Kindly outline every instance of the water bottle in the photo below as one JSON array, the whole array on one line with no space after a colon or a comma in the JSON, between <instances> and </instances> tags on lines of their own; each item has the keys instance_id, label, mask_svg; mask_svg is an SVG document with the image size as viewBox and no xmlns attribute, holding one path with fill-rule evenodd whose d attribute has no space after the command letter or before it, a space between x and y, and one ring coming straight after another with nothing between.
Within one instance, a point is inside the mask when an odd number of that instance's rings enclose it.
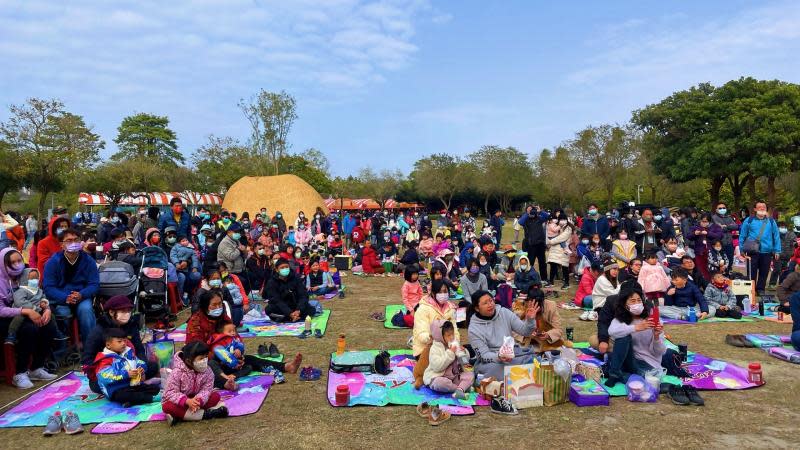
<instances>
[{"instance_id":1,"label":"water bottle","mask_svg":"<svg viewBox=\"0 0 800 450\"><path fill-rule=\"evenodd\" d=\"M749 296L744 299L742 303L743 307L743 311L744 313L749 315L752 311L752 305L750 297Z\"/></svg>"},{"instance_id":2,"label":"water bottle","mask_svg":"<svg viewBox=\"0 0 800 450\"><path fill-rule=\"evenodd\" d=\"M694 306L689 308L688 317L688 321L693 323L698 321L696 313Z\"/></svg>"}]
</instances>

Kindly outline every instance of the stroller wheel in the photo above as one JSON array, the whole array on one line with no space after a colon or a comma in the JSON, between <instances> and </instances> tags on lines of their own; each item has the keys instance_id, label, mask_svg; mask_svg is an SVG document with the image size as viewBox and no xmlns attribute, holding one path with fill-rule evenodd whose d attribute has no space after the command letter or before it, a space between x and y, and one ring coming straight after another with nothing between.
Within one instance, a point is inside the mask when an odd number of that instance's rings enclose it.
<instances>
[{"instance_id":1,"label":"stroller wheel","mask_svg":"<svg viewBox=\"0 0 800 450\"><path fill-rule=\"evenodd\" d=\"M72 352L67 355L64 360L65 365L76 365L80 363L80 354L76 352Z\"/></svg>"}]
</instances>

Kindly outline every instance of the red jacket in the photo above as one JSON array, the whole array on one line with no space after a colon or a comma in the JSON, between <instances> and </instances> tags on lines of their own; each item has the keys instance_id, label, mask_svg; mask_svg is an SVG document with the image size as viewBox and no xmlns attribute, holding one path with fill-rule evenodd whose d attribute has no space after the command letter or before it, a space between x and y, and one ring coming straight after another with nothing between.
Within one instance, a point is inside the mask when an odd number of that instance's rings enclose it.
<instances>
[{"instance_id":1,"label":"red jacket","mask_svg":"<svg viewBox=\"0 0 800 450\"><path fill-rule=\"evenodd\" d=\"M51 256L63 249L57 237L56 230L60 222L64 221L69 224L69 220L58 216L53 216L48 226L48 235L40 241L37 247L37 267L40 273L44 275L44 267Z\"/></svg>"},{"instance_id":2,"label":"red jacket","mask_svg":"<svg viewBox=\"0 0 800 450\"><path fill-rule=\"evenodd\" d=\"M211 337L215 332L217 321L221 320L231 322L231 319L224 315L217 319L211 319L205 312L197 310L190 318L187 324L186 335L186 344L196 341L207 343Z\"/></svg>"},{"instance_id":3,"label":"red jacket","mask_svg":"<svg viewBox=\"0 0 800 450\"><path fill-rule=\"evenodd\" d=\"M362 265L364 273L370 274L374 274L377 267L381 267L381 264L374 249L371 247L364 247L362 250Z\"/></svg>"},{"instance_id":4,"label":"red jacket","mask_svg":"<svg viewBox=\"0 0 800 450\"><path fill-rule=\"evenodd\" d=\"M353 229L352 234L352 238L353 242L361 244L366 239L366 235L363 228L358 225Z\"/></svg>"},{"instance_id":5,"label":"red jacket","mask_svg":"<svg viewBox=\"0 0 800 450\"><path fill-rule=\"evenodd\" d=\"M596 279L590 267L585 267L575 296L575 305L582 306L583 300L587 295L591 295Z\"/></svg>"}]
</instances>

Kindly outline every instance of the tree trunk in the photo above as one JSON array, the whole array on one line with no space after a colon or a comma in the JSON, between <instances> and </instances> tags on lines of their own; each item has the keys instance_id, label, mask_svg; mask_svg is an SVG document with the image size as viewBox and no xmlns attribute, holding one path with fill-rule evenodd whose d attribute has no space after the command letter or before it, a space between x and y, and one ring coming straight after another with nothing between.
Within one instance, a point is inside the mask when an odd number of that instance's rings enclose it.
<instances>
[{"instance_id":1,"label":"tree trunk","mask_svg":"<svg viewBox=\"0 0 800 450\"><path fill-rule=\"evenodd\" d=\"M486 195L484 205L484 214L488 219L489 215L488 205L490 197L489 195L488 195Z\"/></svg>"},{"instance_id":2,"label":"tree trunk","mask_svg":"<svg viewBox=\"0 0 800 450\"><path fill-rule=\"evenodd\" d=\"M613 196L615 188L615 186L613 185L606 185L607 199L607 206L606 210L610 212L613 208Z\"/></svg>"},{"instance_id":3,"label":"tree trunk","mask_svg":"<svg viewBox=\"0 0 800 450\"><path fill-rule=\"evenodd\" d=\"M775 176L767 176L767 203L770 209L775 209L777 205L776 204L777 198L776 200Z\"/></svg>"},{"instance_id":4,"label":"tree trunk","mask_svg":"<svg viewBox=\"0 0 800 450\"><path fill-rule=\"evenodd\" d=\"M720 193L721 188L724 183L725 179L724 177L716 177L711 180L711 185L709 189L710 198L711 204L711 210L719 203Z\"/></svg>"},{"instance_id":5,"label":"tree trunk","mask_svg":"<svg viewBox=\"0 0 800 450\"><path fill-rule=\"evenodd\" d=\"M2 190L1 192L0 190L0 210L2 210L2 205L4 197L6 193L6 190Z\"/></svg>"},{"instance_id":6,"label":"tree trunk","mask_svg":"<svg viewBox=\"0 0 800 450\"><path fill-rule=\"evenodd\" d=\"M37 215L37 217L40 221L42 218L42 212L44 209L47 197L50 191L44 190L39 194L41 195L39 201Z\"/></svg>"},{"instance_id":7,"label":"tree trunk","mask_svg":"<svg viewBox=\"0 0 800 450\"><path fill-rule=\"evenodd\" d=\"M655 185L651 185L650 188L651 191L650 200L652 204L658 204L657 200L656 202L657 196L657 186Z\"/></svg>"},{"instance_id":8,"label":"tree trunk","mask_svg":"<svg viewBox=\"0 0 800 450\"><path fill-rule=\"evenodd\" d=\"M756 182L758 177L752 175L748 178L747 183L749 196L750 204L754 204L757 199L756 188ZM738 208L743 205L737 205Z\"/></svg>"},{"instance_id":9,"label":"tree trunk","mask_svg":"<svg viewBox=\"0 0 800 450\"><path fill-rule=\"evenodd\" d=\"M744 189L746 185L751 177L748 173L744 178L739 179L738 177L729 177L728 179L731 189L733 196L733 204L731 209L738 208L741 206L742 197Z\"/></svg>"}]
</instances>

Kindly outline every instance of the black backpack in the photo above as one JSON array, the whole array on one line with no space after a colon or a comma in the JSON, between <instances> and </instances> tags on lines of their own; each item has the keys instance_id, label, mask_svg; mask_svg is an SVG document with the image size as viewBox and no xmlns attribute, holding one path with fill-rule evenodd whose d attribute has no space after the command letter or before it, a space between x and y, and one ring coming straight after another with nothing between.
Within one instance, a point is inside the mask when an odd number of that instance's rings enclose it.
<instances>
[{"instance_id":1,"label":"black backpack","mask_svg":"<svg viewBox=\"0 0 800 450\"><path fill-rule=\"evenodd\" d=\"M387 375L391 373L390 360L390 356L387 351L383 350L376 355L373 366L373 372L383 375Z\"/></svg>"}]
</instances>

